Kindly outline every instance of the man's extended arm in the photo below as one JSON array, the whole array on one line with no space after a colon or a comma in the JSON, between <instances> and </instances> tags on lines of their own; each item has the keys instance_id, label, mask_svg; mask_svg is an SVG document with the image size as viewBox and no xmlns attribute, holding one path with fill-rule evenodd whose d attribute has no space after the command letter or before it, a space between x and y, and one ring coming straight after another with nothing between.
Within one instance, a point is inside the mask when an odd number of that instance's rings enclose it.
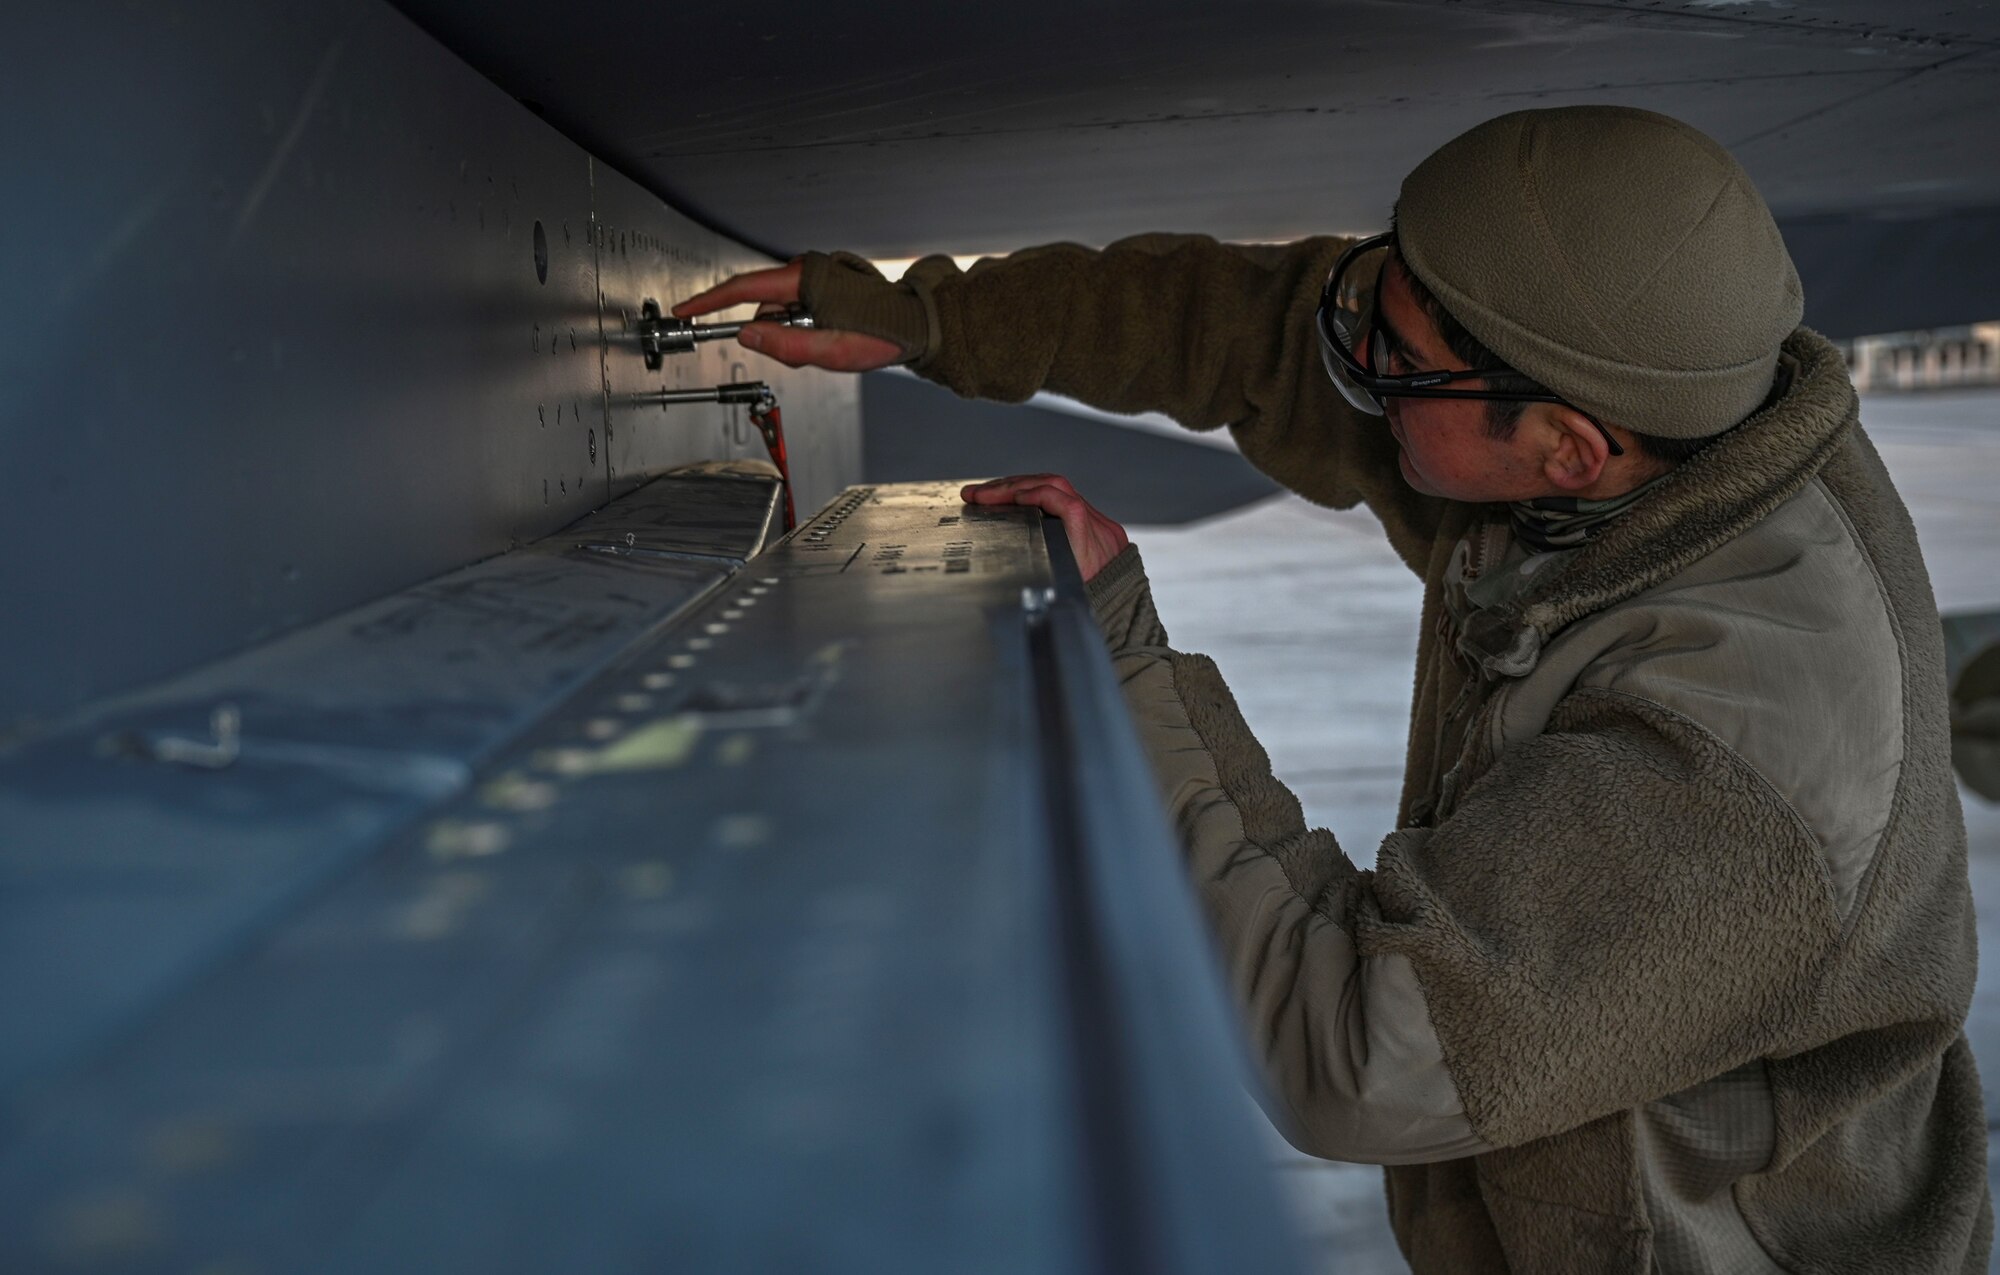
<instances>
[{"instance_id":1,"label":"man's extended arm","mask_svg":"<svg viewBox=\"0 0 2000 1275\"><path fill-rule=\"evenodd\" d=\"M1326 272L1348 240L1322 237L1280 245L1231 245L1203 236L1152 234L1119 241L1099 251L1062 243L982 260L962 272L948 257L925 257L892 286L859 257L810 254L801 259L800 295L823 324L886 336L908 352L911 370L964 396L1016 402L1048 390L1115 413L1158 411L1195 430L1229 426L1248 459L1285 485L1320 503L1343 509L1366 500L1404 559L1421 572L1442 503L1414 492L1401 478L1393 439L1382 422L1355 412L1333 388L1320 362L1313 318Z\"/></svg>"},{"instance_id":2,"label":"man's extended arm","mask_svg":"<svg viewBox=\"0 0 2000 1275\"><path fill-rule=\"evenodd\" d=\"M1326 831L1306 828L1297 800L1276 780L1211 661L1169 649L1135 550L1127 550L1092 581L1091 593L1131 707L1159 776L1250 1033L1298 1145L1318 1155L1389 1163L1440 1159L1541 1138L1694 1084L1764 1055L1795 1031L1838 934L1813 838L1753 770L1705 729L1658 704L1612 691L1576 690L1559 705L1548 732L1511 748L1438 826L1392 832L1371 873L1357 870Z\"/></svg>"},{"instance_id":3,"label":"man's extended arm","mask_svg":"<svg viewBox=\"0 0 2000 1275\"><path fill-rule=\"evenodd\" d=\"M1422 574L1443 503L1412 491L1401 479L1394 440L1381 421L1356 413L1330 385L1320 361L1313 318L1324 274L1347 240L1320 237L1282 245L1229 245L1201 236L1145 235L1095 250L1059 244L983 260L964 272L945 257L924 258L898 283L887 282L864 258L811 252L787 265L738 275L673 307L683 319L739 304L808 304L819 326L809 331L752 322L739 337L746 346L788 364L859 372L899 362L962 395L1017 401L1046 389L1116 412L1159 411L1196 430L1228 426L1248 459L1287 487L1337 509L1367 501L1405 562Z\"/></svg>"},{"instance_id":4,"label":"man's extended arm","mask_svg":"<svg viewBox=\"0 0 2000 1275\"><path fill-rule=\"evenodd\" d=\"M1380 1163L1431 1162L1487 1150L1470 1125L1451 1079L1414 970L1405 957L1364 958L1356 949L1350 915L1368 882L1324 829L1307 829L1297 799L1271 774L1268 758L1244 724L1212 661L1172 651L1157 617L1137 549L1127 549L1090 582L1092 602L1184 848L1272 1095L1280 1105L1273 1120L1300 1149L1327 1158Z\"/></svg>"}]
</instances>

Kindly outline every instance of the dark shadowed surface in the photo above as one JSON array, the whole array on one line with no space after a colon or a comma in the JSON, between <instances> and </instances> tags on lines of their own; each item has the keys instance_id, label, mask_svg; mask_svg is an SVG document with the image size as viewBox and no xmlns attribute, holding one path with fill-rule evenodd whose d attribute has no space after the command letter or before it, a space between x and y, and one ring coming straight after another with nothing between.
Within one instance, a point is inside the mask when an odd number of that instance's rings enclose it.
<instances>
[{"instance_id":1,"label":"dark shadowed surface","mask_svg":"<svg viewBox=\"0 0 2000 1275\"><path fill-rule=\"evenodd\" d=\"M2000 34L2000 6L1949 0L1888 4L1859 0L1395 0L1096 3L1025 0L1002 6L770 2L751 8L665 9L628 0L577 0L558 9L528 0L399 0L401 8L503 87L681 208L777 253L836 246L880 256L996 251L1063 238L1098 244L1135 231L1170 228L1254 241L1381 227L1404 173L1438 144L1482 119L1521 108L1608 101L1665 111L1708 131L1737 153L1787 226L1806 227L1807 321L1833 335L1980 320L2000 312ZM1885 239L1894 240L1895 275L1875 268Z\"/></svg>"},{"instance_id":2,"label":"dark shadowed surface","mask_svg":"<svg viewBox=\"0 0 2000 1275\"><path fill-rule=\"evenodd\" d=\"M0 209L0 382L0 471L10 482L0 527L11 554L0 640L0 733L33 729L84 705L279 635L554 531L639 481L680 463L764 455L738 409L635 407L627 396L651 388L768 378L785 404L800 507L812 510L856 477L859 427L851 382L712 348L650 378L624 325L646 298L685 295L766 259L689 222L522 108L379 0L208 0L194 6L52 5L8 8L0 116L9 126L7 197Z\"/></svg>"}]
</instances>

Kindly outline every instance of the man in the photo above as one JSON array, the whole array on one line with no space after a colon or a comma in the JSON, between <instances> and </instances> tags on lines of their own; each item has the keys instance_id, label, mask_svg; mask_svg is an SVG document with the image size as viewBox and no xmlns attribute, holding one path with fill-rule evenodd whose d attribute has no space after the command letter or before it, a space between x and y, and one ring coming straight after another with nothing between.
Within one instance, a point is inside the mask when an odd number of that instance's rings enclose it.
<instances>
[{"instance_id":1,"label":"man","mask_svg":"<svg viewBox=\"0 0 2000 1275\"><path fill-rule=\"evenodd\" d=\"M1973 987L1975 941L1948 735L1937 612L1908 518L1862 430L1841 356L1803 327L1799 281L1762 199L1726 151L1685 124L1635 109L1582 107L1504 115L1446 144L1405 179L1392 236L1252 248L1152 235L1093 251L1057 245L958 270L934 257L891 286L855 258L818 256L727 282L676 311L804 299L823 330L748 327L744 343L789 362L852 369L899 361L963 394L1015 400L1048 388L1115 411L1163 410L1194 429L1228 426L1251 461L1308 498L1341 508L1366 501L1426 589L1401 824L1362 873L1277 781L1210 661L1172 651L1151 604L1137 550L1058 479L1014 479L967 489L968 500L1035 503L1068 525L1289 1134L1309 1153L1385 1163L1391 1221L1418 1272L1983 1271L1991 1233L1981 1092L1961 1026Z\"/></svg>"}]
</instances>

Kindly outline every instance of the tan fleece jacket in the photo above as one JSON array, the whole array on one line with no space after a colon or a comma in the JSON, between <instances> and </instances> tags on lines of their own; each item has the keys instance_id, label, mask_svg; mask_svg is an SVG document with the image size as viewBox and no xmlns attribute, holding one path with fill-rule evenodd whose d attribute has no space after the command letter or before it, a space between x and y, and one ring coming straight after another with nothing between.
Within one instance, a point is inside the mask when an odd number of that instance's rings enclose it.
<instances>
[{"instance_id":1,"label":"tan fleece jacket","mask_svg":"<svg viewBox=\"0 0 2000 1275\"><path fill-rule=\"evenodd\" d=\"M1347 408L1317 365L1310 314L1339 240L1252 249L1153 235L1096 252L1062 245L958 270L929 258L895 289L842 258L808 257L804 295L823 323L902 340L919 372L964 393L1014 400L1048 388L1115 411L1162 410L1196 429L1229 425L1252 461L1308 498L1343 508L1365 500L1427 587L1401 823L1360 872L1275 779L1211 662L1169 648L1133 552L1095 580L1092 590L1289 1133L1308 1151L1385 1162L1398 1239L1418 1272L1982 1270L1991 1233L1980 1088L1960 1029L1972 990L1975 948L1933 600L1908 518L1855 418L1855 401L1836 351L1803 329L1786 346L1801 371L1786 395L1676 471L1594 542L1458 627L1440 586L1455 552L1476 571L1503 558L1504 512L1422 497L1401 483L1387 430Z\"/></svg>"}]
</instances>

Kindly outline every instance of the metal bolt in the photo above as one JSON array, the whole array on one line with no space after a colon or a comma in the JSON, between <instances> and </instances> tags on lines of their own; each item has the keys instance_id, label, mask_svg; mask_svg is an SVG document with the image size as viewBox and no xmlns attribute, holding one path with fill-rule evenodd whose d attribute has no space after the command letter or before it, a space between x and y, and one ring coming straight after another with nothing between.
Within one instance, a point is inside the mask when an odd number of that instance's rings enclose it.
<instances>
[{"instance_id":1,"label":"metal bolt","mask_svg":"<svg viewBox=\"0 0 2000 1275\"><path fill-rule=\"evenodd\" d=\"M225 702L216 706L210 714L210 726L214 737L213 742L170 737L153 740L148 750L153 758L160 761L211 770L228 768L239 758L241 742L241 714L234 704Z\"/></svg>"}]
</instances>

